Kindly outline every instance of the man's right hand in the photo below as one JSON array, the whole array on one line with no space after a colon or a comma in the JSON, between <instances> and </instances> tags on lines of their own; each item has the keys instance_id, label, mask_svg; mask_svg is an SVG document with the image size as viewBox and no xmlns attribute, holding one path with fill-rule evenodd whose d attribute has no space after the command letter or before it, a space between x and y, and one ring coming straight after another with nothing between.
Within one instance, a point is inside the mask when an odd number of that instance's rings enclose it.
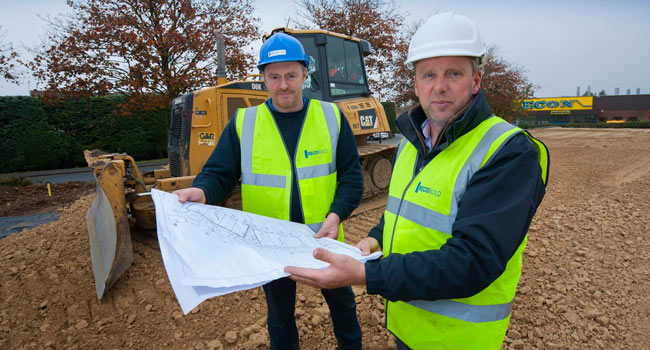
<instances>
[{"instance_id":1,"label":"man's right hand","mask_svg":"<svg viewBox=\"0 0 650 350\"><path fill-rule=\"evenodd\" d=\"M367 237L357 243L356 247L362 251L362 256L366 256L376 251L381 250L379 243L375 238L371 237Z\"/></svg>"},{"instance_id":2,"label":"man's right hand","mask_svg":"<svg viewBox=\"0 0 650 350\"><path fill-rule=\"evenodd\" d=\"M184 203L188 201L193 202L205 204L206 203L206 199L204 191L202 189L194 187L177 190L171 193L178 195L178 199L180 203Z\"/></svg>"}]
</instances>

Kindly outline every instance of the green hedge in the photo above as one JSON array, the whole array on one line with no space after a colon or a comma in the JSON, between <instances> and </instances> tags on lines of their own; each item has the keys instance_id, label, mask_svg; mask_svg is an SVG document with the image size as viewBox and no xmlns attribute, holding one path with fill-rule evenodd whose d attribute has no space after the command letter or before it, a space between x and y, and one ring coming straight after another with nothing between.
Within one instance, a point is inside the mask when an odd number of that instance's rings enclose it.
<instances>
[{"instance_id":1,"label":"green hedge","mask_svg":"<svg viewBox=\"0 0 650 350\"><path fill-rule=\"evenodd\" d=\"M392 102L381 102L387 117L390 129L393 134L398 132L398 130L395 123L396 115L396 111L395 104Z\"/></svg>"},{"instance_id":2,"label":"green hedge","mask_svg":"<svg viewBox=\"0 0 650 350\"><path fill-rule=\"evenodd\" d=\"M0 173L66 168L86 165L82 150L96 148L109 152L128 153L138 160L165 158L167 137L166 119L170 110L137 111L128 116L121 116L117 113L119 104L126 102L126 97L122 96L101 97L84 100L72 100L56 106L45 104L41 98L22 96L0 97L0 140L1 150L0 154Z\"/></svg>"}]
</instances>

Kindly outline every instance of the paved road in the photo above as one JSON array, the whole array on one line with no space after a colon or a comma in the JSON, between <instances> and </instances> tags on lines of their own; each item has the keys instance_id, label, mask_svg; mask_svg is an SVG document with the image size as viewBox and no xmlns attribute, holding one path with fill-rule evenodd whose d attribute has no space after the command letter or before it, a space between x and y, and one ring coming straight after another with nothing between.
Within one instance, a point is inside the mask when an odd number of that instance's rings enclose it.
<instances>
[{"instance_id":1,"label":"paved road","mask_svg":"<svg viewBox=\"0 0 650 350\"><path fill-rule=\"evenodd\" d=\"M0 174L0 178L12 178L21 177L29 180L34 184L50 182L51 183L62 183L74 181L81 181L90 183L94 182L94 177L89 167L82 167L78 168L37 171L18 173ZM168 163L165 161L145 161L137 163L141 172L154 170L161 168ZM393 137L379 141L367 141L370 143L379 143L398 144L403 136L400 134L395 134Z\"/></svg>"},{"instance_id":2,"label":"paved road","mask_svg":"<svg viewBox=\"0 0 650 350\"><path fill-rule=\"evenodd\" d=\"M403 135L401 134L395 134L393 137L379 141L380 140L374 141L369 140L366 142L371 143L377 143L394 144L398 145L403 137Z\"/></svg>"},{"instance_id":3,"label":"paved road","mask_svg":"<svg viewBox=\"0 0 650 350\"><path fill-rule=\"evenodd\" d=\"M90 168L86 167L79 167L81 168L64 169L37 171L18 173L0 174L0 178L12 178L21 177L29 180L34 184L50 182L51 183L62 183L74 181L81 181L90 183L94 182L94 177ZM141 172L154 170L161 168L168 163L165 161L145 161L136 163Z\"/></svg>"}]
</instances>

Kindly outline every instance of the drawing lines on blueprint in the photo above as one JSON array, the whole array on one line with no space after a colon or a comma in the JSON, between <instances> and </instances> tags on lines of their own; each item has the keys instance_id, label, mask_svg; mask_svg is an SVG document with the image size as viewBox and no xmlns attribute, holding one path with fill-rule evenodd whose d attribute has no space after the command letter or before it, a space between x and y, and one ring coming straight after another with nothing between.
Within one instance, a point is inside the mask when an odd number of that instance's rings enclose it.
<instances>
[{"instance_id":1,"label":"drawing lines on blueprint","mask_svg":"<svg viewBox=\"0 0 650 350\"><path fill-rule=\"evenodd\" d=\"M312 253L314 248L321 247L338 254L346 254L360 261L376 258L382 255L378 252L364 257L356 247L327 238L314 239L314 233L307 225L271 218L227 208L194 203L179 203L176 195L153 189L152 194L156 209L156 217L161 253L170 282L185 313L207 298L256 287L287 275L283 270L285 266L294 266L314 268L325 268L328 264L313 258Z\"/></svg>"},{"instance_id":2,"label":"drawing lines on blueprint","mask_svg":"<svg viewBox=\"0 0 650 350\"><path fill-rule=\"evenodd\" d=\"M307 238L303 235L293 233L295 232L273 230L266 226L256 225L253 219L245 212L229 213L232 209L219 207L207 208L203 205L191 203L188 206L176 208L167 216L174 227L178 227L181 222L195 227L196 231L201 232L212 239L218 239L221 243L240 244L257 247L261 249L284 250L292 250L296 248L308 248L316 246L301 238Z\"/></svg>"}]
</instances>

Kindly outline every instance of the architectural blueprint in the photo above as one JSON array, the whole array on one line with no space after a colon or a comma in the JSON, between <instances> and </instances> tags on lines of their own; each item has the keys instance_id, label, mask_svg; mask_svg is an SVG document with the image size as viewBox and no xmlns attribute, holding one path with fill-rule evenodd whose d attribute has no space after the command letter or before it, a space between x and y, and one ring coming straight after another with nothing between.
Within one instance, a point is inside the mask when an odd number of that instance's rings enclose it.
<instances>
[{"instance_id":1,"label":"architectural blueprint","mask_svg":"<svg viewBox=\"0 0 650 350\"><path fill-rule=\"evenodd\" d=\"M293 266L313 268L325 268L328 264L313 258L312 253L315 248L321 247L338 254L346 254L362 262L380 257L381 251L364 257L356 247L328 238L315 239L313 231L306 225L267 217L232 209L195 203L179 203L176 195L153 189L152 196L156 210L157 232L162 256L170 281L183 312L187 313L205 299L241 290L257 287L276 279L288 276L283 270L285 266Z\"/></svg>"}]
</instances>

